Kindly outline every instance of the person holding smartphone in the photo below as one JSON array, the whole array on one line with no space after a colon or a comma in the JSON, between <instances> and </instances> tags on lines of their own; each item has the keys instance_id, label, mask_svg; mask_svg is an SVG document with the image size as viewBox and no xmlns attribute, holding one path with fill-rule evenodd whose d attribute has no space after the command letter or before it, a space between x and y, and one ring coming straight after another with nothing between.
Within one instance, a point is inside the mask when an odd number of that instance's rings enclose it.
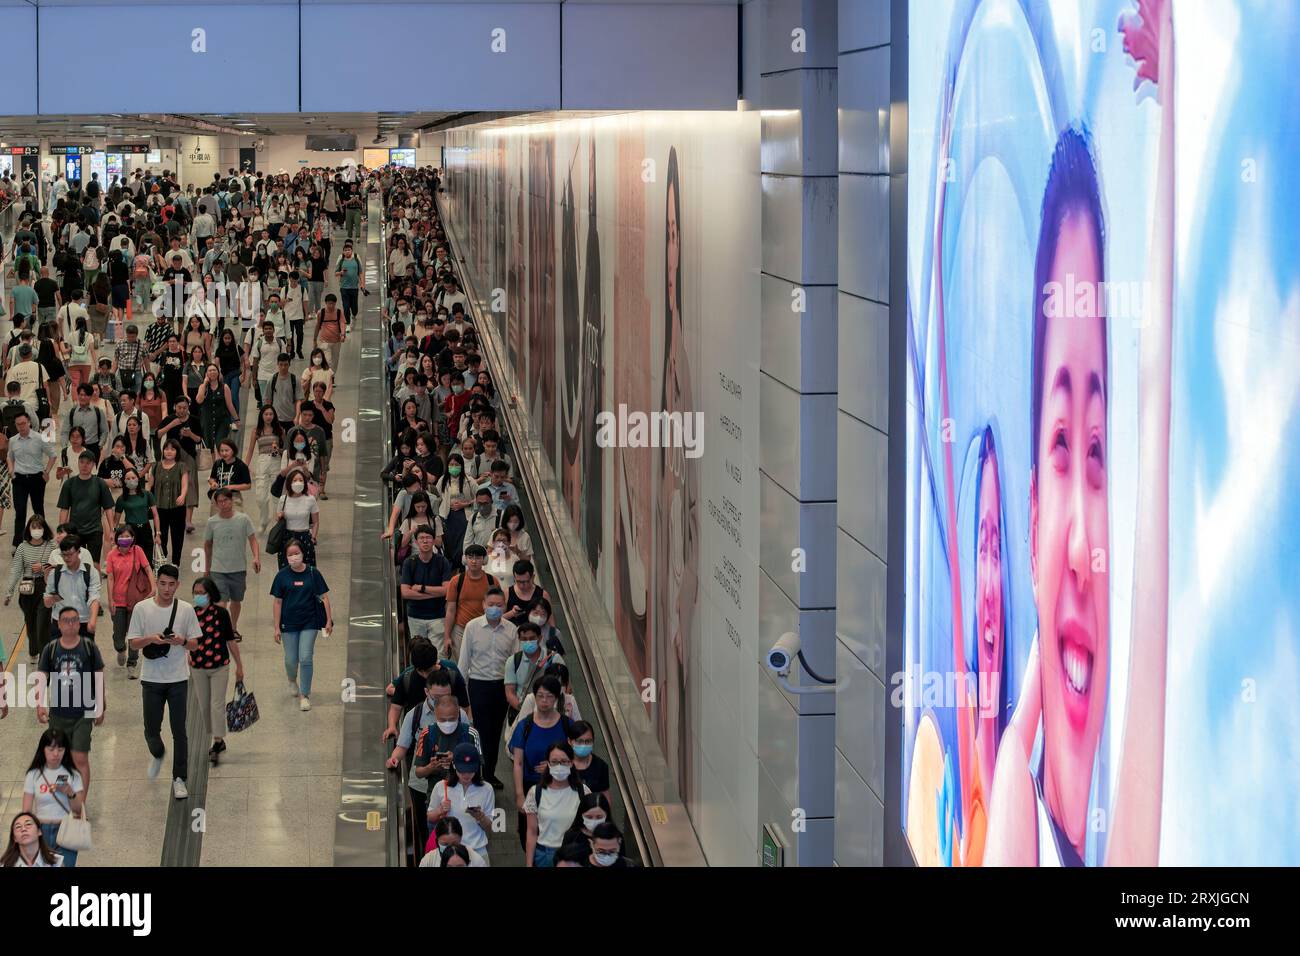
<instances>
[{"instance_id":1,"label":"person holding smartphone","mask_svg":"<svg viewBox=\"0 0 1300 956\"><path fill-rule=\"evenodd\" d=\"M445 779L439 780L432 789L429 800L428 821L433 828L443 819L452 818L458 821L462 830L461 844L475 852L489 865L488 838L495 809L495 793L492 787L483 780L481 773L481 756L475 744L470 742L461 742L450 753ZM426 846L426 852L434 848ZM431 842L436 843L436 835Z\"/></svg>"},{"instance_id":2,"label":"person holding smartphone","mask_svg":"<svg viewBox=\"0 0 1300 956\"><path fill-rule=\"evenodd\" d=\"M463 715L448 671L439 671L432 674L426 689L426 701L416 717L415 711L409 716L407 732L399 736L398 743L402 750L395 750L389 765L395 767L409 746L413 756L408 785L415 814L416 846L422 846L427 836L425 820L428 804L427 796L431 781L444 776L450 768L452 752L460 743L468 742L479 750L479 735Z\"/></svg>"},{"instance_id":3,"label":"person holding smartphone","mask_svg":"<svg viewBox=\"0 0 1300 956\"><path fill-rule=\"evenodd\" d=\"M38 818L45 843L62 856L62 866L76 867L77 851L57 846L58 829L63 819L71 813L81 814L85 796L84 780L74 765L68 734L52 726L41 735L34 757L24 780L22 812L32 814Z\"/></svg>"},{"instance_id":4,"label":"person holding smartphone","mask_svg":"<svg viewBox=\"0 0 1300 956\"><path fill-rule=\"evenodd\" d=\"M164 709L168 712L173 745L173 798L186 799L190 795L187 787L188 747L186 718L189 689L189 667L187 650L196 650L203 633L192 605L175 597L180 573L175 565L165 564L156 571L156 596L139 601L133 609L127 635L129 648L142 651L140 675L144 713L144 736L152 757L148 772L150 779L156 779L167 751L160 733Z\"/></svg>"}]
</instances>

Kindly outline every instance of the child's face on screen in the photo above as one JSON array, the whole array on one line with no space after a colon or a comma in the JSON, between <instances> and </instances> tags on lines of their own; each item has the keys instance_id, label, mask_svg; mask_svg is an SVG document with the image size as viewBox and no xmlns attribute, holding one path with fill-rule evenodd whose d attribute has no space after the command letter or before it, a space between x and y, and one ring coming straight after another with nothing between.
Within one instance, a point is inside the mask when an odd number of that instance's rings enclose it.
<instances>
[{"instance_id":1,"label":"child's face on screen","mask_svg":"<svg viewBox=\"0 0 1300 956\"><path fill-rule=\"evenodd\" d=\"M1047 319L1043 348L1041 411L1036 470L1031 483L1031 545L1039 630L1047 795L1055 817L1077 849L1083 848L1092 768L1105 712L1108 674L1109 624L1108 462L1104 318L1068 316ZM1100 281L1101 265L1089 216L1075 213L1064 219L1050 279L1066 286Z\"/></svg>"}]
</instances>

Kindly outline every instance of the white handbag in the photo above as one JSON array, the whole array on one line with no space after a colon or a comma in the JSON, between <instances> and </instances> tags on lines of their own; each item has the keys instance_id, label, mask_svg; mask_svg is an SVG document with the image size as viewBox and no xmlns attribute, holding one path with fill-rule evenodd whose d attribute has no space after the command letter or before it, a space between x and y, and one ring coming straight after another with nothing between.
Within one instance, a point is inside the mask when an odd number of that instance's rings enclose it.
<instances>
[{"instance_id":1,"label":"white handbag","mask_svg":"<svg viewBox=\"0 0 1300 956\"><path fill-rule=\"evenodd\" d=\"M56 838L59 847L76 852L81 852L91 849L92 845L91 825L84 815L84 807L80 817L73 812L70 803L64 806L69 811L60 823ZM56 801L62 803L57 790L53 789L48 778L42 769L41 774L47 785L51 785L51 791Z\"/></svg>"}]
</instances>

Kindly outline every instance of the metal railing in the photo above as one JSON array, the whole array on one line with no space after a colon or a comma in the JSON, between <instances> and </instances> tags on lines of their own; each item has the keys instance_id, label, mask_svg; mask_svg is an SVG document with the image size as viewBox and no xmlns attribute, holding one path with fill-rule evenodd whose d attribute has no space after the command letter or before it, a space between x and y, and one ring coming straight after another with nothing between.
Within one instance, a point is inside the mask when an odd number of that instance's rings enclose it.
<instances>
[{"instance_id":1,"label":"metal railing","mask_svg":"<svg viewBox=\"0 0 1300 956\"><path fill-rule=\"evenodd\" d=\"M401 675L408 663L404 624L404 612L391 548L386 548L382 575L385 613L385 656L392 674ZM395 773L387 772L388 828L389 866L406 866L418 848L408 846L408 817L412 811L407 792L407 768L404 760ZM382 392L382 439L386 462L391 454L392 413L391 381L381 348L378 358L381 370ZM382 195L379 202L381 212L379 234L380 258L378 269L381 312L386 311L387 275L387 213ZM382 487L383 516L385 523L393 505L393 490L390 482L384 481ZM386 344L390 334L388 323L382 322L382 342ZM391 756L396 747L395 738L386 749L387 756Z\"/></svg>"}]
</instances>

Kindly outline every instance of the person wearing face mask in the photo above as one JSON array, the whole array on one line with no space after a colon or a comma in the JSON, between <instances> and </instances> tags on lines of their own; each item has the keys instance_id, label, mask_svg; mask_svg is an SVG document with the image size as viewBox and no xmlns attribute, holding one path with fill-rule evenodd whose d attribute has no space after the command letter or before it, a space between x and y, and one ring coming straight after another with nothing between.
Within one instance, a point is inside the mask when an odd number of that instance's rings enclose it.
<instances>
[{"instance_id":1,"label":"person wearing face mask","mask_svg":"<svg viewBox=\"0 0 1300 956\"><path fill-rule=\"evenodd\" d=\"M447 419L449 434L460 437L461 417L473 397L466 388L462 381L457 381L454 374L450 383L451 395L442 403L441 410Z\"/></svg>"},{"instance_id":2,"label":"person wearing face mask","mask_svg":"<svg viewBox=\"0 0 1300 956\"><path fill-rule=\"evenodd\" d=\"M49 569L47 563L51 546L49 529L42 515L34 515L26 522L22 539L11 557L9 580L4 603L7 607L16 593L23 613L28 644L29 661L34 662L49 639L50 616L43 602L45 574Z\"/></svg>"},{"instance_id":3,"label":"person wearing face mask","mask_svg":"<svg viewBox=\"0 0 1300 956\"><path fill-rule=\"evenodd\" d=\"M313 349L310 355L308 367L304 369L301 379L300 386L302 395L307 399L311 399L313 395L313 388L318 382L325 386L325 398L329 398L333 393L335 375L333 369L337 357L337 353L333 357L323 349L318 347Z\"/></svg>"},{"instance_id":4,"label":"person wearing face mask","mask_svg":"<svg viewBox=\"0 0 1300 956\"><path fill-rule=\"evenodd\" d=\"M591 850L586 866L596 868L626 868L639 867L638 863L623 855L623 835L614 823L608 821L599 825L592 833Z\"/></svg>"},{"instance_id":5,"label":"person wearing face mask","mask_svg":"<svg viewBox=\"0 0 1300 956\"><path fill-rule=\"evenodd\" d=\"M518 625L530 620L542 601L549 596L535 581L536 571L531 561L521 559L512 564L512 585L507 591L507 602L506 617ZM533 622L544 628L548 619L544 617ZM547 636L544 631L543 638Z\"/></svg>"},{"instance_id":6,"label":"person wearing face mask","mask_svg":"<svg viewBox=\"0 0 1300 956\"><path fill-rule=\"evenodd\" d=\"M464 831L457 817L447 816L438 821L425 849L425 855L418 866L432 868L465 867L487 867L486 850L482 854L462 842Z\"/></svg>"},{"instance_id":7,"label":"person wearing face mask","mask_svg":"<svg viewBox=\"0 0 1300 956\"><path fill-rule=\"evenodd\" d=\"M114 505L114 510L130 528L134 538L133 543L142 549L148 561L152 566L155 542L162 543L162 527L154 494L144 488L144 482L134 467L128 466L123 473L123 491Z\"/></svg>"},{"instance_id":8,"label":"person wearing face mask","mask_svg":"<svg viewBox=\"0 0 1300 956\"><path fill-rule=\"evenodd\" d=\"M136 534L130 526L124 525L116 529L115 547L108 551L104 560L104 569L107 577L113 628L112 638L118 665L127 667L128 678L134 679L139 653L137 648L128 649L126 637L131 615L136 604L153 594L156 584L150 560L136 541Z\"/></svg>"},{"instance_id":9,"label":"person wearing face mask","mask_svg":"<svg viewBox=\"0 0 1300 956\"><path fill-rule=\"evenodd\" d=\"M196 703L214 740L207 755L215 766L221 753L227 749L224 739L227 731L225 695L229 679L229 663L234 656L236 681L243 681L244 673L239 642L229 612L219 603L223 596L217 583L210 577L202 577L195 581L192 592L193 604L202 635L189 653L190 672Z\"/></svg>"},{"instance_id":10,"label":"person wearing face mask","mask_svg":"<svg viewBox=\"0 0 1300 956\"><path fill-rule=\"evenodd\" d=\"M509 659L506 665L503 681L509 708L507 719L512 726L516 719L533 681L552 663L563 663L563 658L543 646L538 625L529 620L517 626L519 649Z\"/></svg>"},{"instance_id":11,"label":"person wearing face mask","mask_svg":"<svg viewBox=\"0 0 1300 956\"><path fill-rule=\"evenodd\" d=\"M516 648L517 630L514 624L504 620L504 595L493 581L482 600L483 613L465 624L457 662L458 668L468 682L474 724L480 735L485 761L485 778L497 789L504 788L495 773L502 728L508 704L503 683L507 658ZM453 579L449 590L448 619L455 613L450 595L454 592L456 600L462 607L469 599L468 572ZM482 555L469 557L472 562L481 561ZM490 582L490 576L483 574L483 578Z\"/></svg>"},{"instance_id":12,"label":"person wearing face mask","mask_svg":"<svg viewBox=\"0 0 1300 956\"><path fill-rule=\"evenodd\" d=\"M270 592L275 599L273 608L274 640L283 646L285 669L291 692L299 701L299 709L304 712L311 710L310 695L313 676L314 646L318 635L332 633L333 620L326 581L317 569L307 565L302 545L297 537L290 536L282 550L287 565L277 573Z\"/></svg>"},{"instance_id":13,"label":"person wearing face mask","mask_svg":"<svg viewBox=\"0 0 1300 956\"><path fill-rule=\"evenodd\" d=\"M566 737L573 724L581 720L582 716L576 697L572 692L568 668L564 663L553 660L533 682L532 689L522 701L517 718L507 729L505 735L507 739L512 738L516 730L537 711L537 692L543 678L551 678L556 679L563 694L562 703L556 705L562 708L563 717L570 723L566 728Z\"/></svg>"},{"instance_id":14,"label":"person wearing face mask","mask_svg":"<svg viewBox=\"0 0 1300 956\"><path fill-rule=\"evenodd\" d=\"M556 854L563 844L564 833L576 814L582 797L587 791L580 775L573 770L573 753L566 741L552 742L546 747L538 780L529 790L521 806L526 817L525 866L536 868L553 867Z\"/></svg>"},{"instance_id":15,"label":"person wearing face mask","mask_svg":"<svg viewBox=\"0 0 1300 956\"><path fill-rule=\"evenodd\" d=\"M439 830L446 830L454 823L461 831L460 843L480 857L484 866L490 865L488 846L492 818L495 811L495 791L481 776L481 755L474 744L463 742L456 745L450 754L450 763L444 779L437 781L430 793L427 817L429 823L435 827L434 840L441 840Z\"/></svg>"},{"instance_id":16,"label":"person wearing face mask","mask_svg":"<svg viewBox=\"0 0 1300 956\"><path fill-rule=\"evenodd\" d=\"M582 775L584 781L593 793L607 798L610 788L610 767L599 755L594 754L594 730L590 723L583 720L574 720L569 729L569 739L575 755L575 767Z\"/></svg>"},{"instance_id":17,"label":"person wearing face mask","mask_svg":"<svg viewBox=\"0 0 1300 956\"><path fill-rule=\"evenodd\" d=\"M584 860L591 851L592 834L597 827L612 819L611 805L606 794L590 791L582 797L576 814L572 824L563 836L563 846L567 848L575 845L581 848ZM585 773L582 778L590 790ZM575 755L575 767L578 762Z\"/></svg>"},{"instance_id":18,"label":"person wearing face mask","mask_svg":"<svg viewBox=\"0 0 1300 956\"><path fill-rule=\"evenodd\" d=\"M481 759L479 735L461 711L454 694L448 693L441 676L438 683L429 683L425 706L408 715L398 745L410 740L413 757L408 781L417 831L415 846L423 846L427 839L428 825L439 818L428 813L433 808L428 799L431 786L446 778L452 767L453 752L458 746L467 745Z\"/></svg>"},{"instance_id":19,"label":"person wearing face mask","mask_svg":"<svg viewBox=\"0 0 1300 956\"><path fill-rule=\"evenodd\" d=\"M464 541L465 548L475 545L482 547L486 558L497 525L496 510L492 502L491 492L486 488L479 488L474 496L475 505L473 513L469 516Z\"/></svg>"},{"instance_id":20,"label":"person wearing face mask","mask_svg":"<svg viewBox=\"0 0 1300 956\"><path fill-rule=\"evenodd\" d=\"M317 499L310 494L308 475L304 468L295 465L288 470L285 479L285 492L280 499L276 520L285 519L287 538L294 537L298 540L308 565L315 566L315 546L319 528L320 514ZM282 570L287 564L286 549L282 548L279 557L279 566Z\"/></svg>"},{"instance_id":21,"label":"person wearing face mask","mask_svg":"<svg viewBox=\"0 0 1300 956\"><path fill-rule=\"evenodd\" d=\"M502 589L508 594L512 588L514 560L509 550L509 539L508 532L498 527L492 534L489 549L489 556L485 567L487 571L496 577Z\"/></svg>"},{"instance_id":22,"label":"person wearing face mask","mask_svg":"<svg viewBox=\"0 0 1300 956\"><path fill-rule=\"evenodd\" d=\"M463 459L459 453L453 452L448 455L447 471L435 485L439 498L439 513L443 526L443 553L455 568L462 566L462 557L469 517L473 506L473 484L465 477Z\"/></svg>"}]
</instances>

